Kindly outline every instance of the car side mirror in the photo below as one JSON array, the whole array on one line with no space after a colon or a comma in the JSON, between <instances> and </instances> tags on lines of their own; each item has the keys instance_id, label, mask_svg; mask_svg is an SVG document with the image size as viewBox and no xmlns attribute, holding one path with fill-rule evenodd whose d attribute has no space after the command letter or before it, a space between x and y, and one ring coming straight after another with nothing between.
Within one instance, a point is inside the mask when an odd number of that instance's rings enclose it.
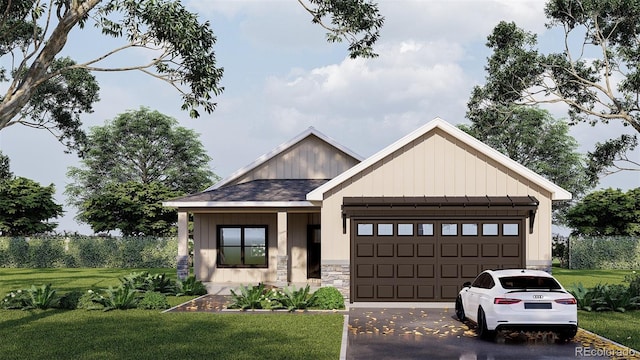
<instances>
[{"instance_id":1,"label":"car side mirror","mask_svg":"<svg viewBox=\"0 0 640 360\"><path fill-rule=\"evenodd\" d=\"M468 281L463 284L463 288L467 288L469 287L470 289L471 285L471 282Z\"/></svg>"}]
</instances>

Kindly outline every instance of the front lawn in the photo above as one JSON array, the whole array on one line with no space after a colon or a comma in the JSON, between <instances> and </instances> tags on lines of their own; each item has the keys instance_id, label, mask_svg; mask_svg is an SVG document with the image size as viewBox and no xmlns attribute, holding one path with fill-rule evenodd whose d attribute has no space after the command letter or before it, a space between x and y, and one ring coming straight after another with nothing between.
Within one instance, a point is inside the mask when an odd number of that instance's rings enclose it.
<instances>
[{"instance_id":1,"label":"front lawn","mask_svg":"<svg viewBox=\"0 0 640 360\"><path fill-rule=\"evenodd\" d=\"M579 311L578 315L580 327L624 345L636 350L640 350L640 310L636 310L623 313L610 311L604 312L593 312ZM587 288L591 288L599 284L629 284L624 283L625 275L630 274L632 270L572 270L554 267L551 272L565 288L569 288L575 284L581 283Z\"/></svg>"},{"instance_id":2,"label":"front lawn","mask_svg":"<svg viewBox=\"0 0 640 360\"><path fill-rule=\"evenodd\" d=\"M0 353L3 359L43 358L52 359L154 359L195 358L236 359L335 359L339 357L343 318L341 314L279 314L169 313L162 314L157 310L116 310L107 312L79 310L68 311L58 310L0 310ZM118 279L134 271L147 271L175 276L173 269L6 269L0 269L0 297L10 291L50 283L62 293L73 290L99 289L120 284ZM180 299L169 297L171 304L186 301L192 297Z\"/></svg>"}]
</instances>

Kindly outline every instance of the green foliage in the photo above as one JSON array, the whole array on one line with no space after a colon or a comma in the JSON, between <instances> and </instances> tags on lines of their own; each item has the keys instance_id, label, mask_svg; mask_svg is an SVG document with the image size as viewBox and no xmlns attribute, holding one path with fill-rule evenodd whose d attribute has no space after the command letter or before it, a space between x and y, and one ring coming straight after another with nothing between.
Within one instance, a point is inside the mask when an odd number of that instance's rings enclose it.
<instances>
[{"instance_id":1,"label":"green foliage","mask_svg":"<svg viewBox=\"0 0 640 360\"><path fill-rule=\"evenodd\" d=\"M345 307L344 298L340 291L334 287L327 286L320 288L314 292L314 296L313 303L311 304L313 308L317 308L325 310L344 309Z\"/></svg>"},{"instance_id":2,"label":"green foliage","mask_svg":"<svg viewBox=\"0 0 640 360\"><path fill-rule=\"evenodd\" d=\"M195 276L188 276L185 280L177 282L177 291L176 296L186 296L203 295L207 294L207 289L205 285L201 281L196 279Z\"/></svg>"},{"instance_id":3,"label":"green foliage","mask_svg":"<svg viewBox=\"0 0 640 360\"><path fill-rule=\"evenodd\" d=\"M28 294L27 303L25 309L29 309L33 308L38 309L46 309L54 307L58 304L58 298L56 295L56 290L52 289L51 284L48 284L37 287L34 285L28 290L25 292Z\"/></svg>"},{"instance_id":4,"label":"green foliage","mask_svg":"<svg viewBox=\"0 0 640 360\"><path fill-rule=\"evenodd\" d=\"M631 189L626 192L619 189L610 189L595 191L585 197L570 209L567 215L567 222L570 227L574 229L574 234L593 236L629 236L640 235L640 188Z\"/></svg>"},{"instance_id":5,"label":"green foliage","mask_svg":"<svg viewBox=\"0 0 640 360\"><path fill-rule=\"evenodd\" d=\"M1 303L1 307L5 309L23 309L27 307L29 303L29 295L27 291L20 289L18 290L12 291L6 294Z\"/></svg>"},{"instance_id":6,"label":"green foliage","mask_svg":"<svg viewBox=\"0 0 640 360\"><path fill-rule=\"evenodd\" d=\"M569 134L569 126L566 121L554 119L548 111L534 107L498 104L487 104L483 97L488 90L476 87L468 104L467 116L471 122L471 126L461 125L459 128L524 166L541 175L572 193L574 197L579 197L594 185L597 181L590 181L585 171L585 160L583 155L579 153L577 141ZM563 223L564 213L569 205L568 202L554 203L554 219L558 223Z\"/></svg>"},{"instance_id":7,"label":"green foliage","mask_svg":"<svg viewBox=\"0 0 640 360\"><path fill-rule=\"evenodd\" d=\"M574 284L566 289L573 295L577 302L577 308L580 310L589 311L593 311L591 306L593 301L593 292L588 289L584 287L582 283L577 283L579 284Z\"/></svg>"},{"instance_id":8,"label":"green foliage","mask_svg":"<svg viewBox=\"0 0 640 360\"><path fill-rule=\"evenodd\" d=\"M45 187L34 181L23 177L16 177L8 180L0 181L0 234L12 236L23 236L44 233L54 230L57 224L47 221L50 219L58 217L63 214L62 206L55 203L53 199L55 192L55 188L53 184Z\"/></svg>"},{"instance_id":9,"label":"green foliage","mask_svg":"<svg viewBox=\"0 0 640 360\"><path fill-rule=\"evenodd\" d=\"M634 293L635 290L630 286L626 286L622 284L599 284L591 288L587 289L580 283L573 285L567 289L577 300L577 305L579 310L590 311L594 310L599 311L611 311L624 312L628 310L636 309L640 309L640 297Z\"/></svg>"},{"instance_id":10,"label":"green foliage","mask_svg":"<svg viewBox=\"0 0 640 360\"><path fill-rule=\"evenodd\" d=\"M574 269L632 269L640 267L640 238L634 237L570 237L570 261L569 268Z\"/></svg>"},{"instance_id":11,"label":"green foliage","mask_svg":"<svg viewBox=\"0 0 640 360\"><path fill-rule=\"evenodd\" d=\"M104 295L92 291L92 301L103 306L103 311L108 311L116 309L121 310L136 308L139 301L139 292L135 289L126 284L116 288L110 287L106 289Z\"/></svg>"},{"instance_id":12,"label":"green foliage","mask_svg":"<svg viewBox=\"0 0 640 360\"><path fill-rule=\"evenodd\" d=\"M0 237L0 267L80 267L145 268L176 267L177 238L136 237L116 238L109 237L66 236L42 236L36 238L32 238L27 242L25 238L12 238Z\"/></svg>"},{"instance_id":13,"label":"green foliage","mask_svg":"<svg viewBox=\"0 0 640 360\"><path fill-rule=\"evenodd\" d=\"M341 42L346 39L349 43L349 52L351 58L363 57L365 58L378 56L373 50L373 46L379 37L379 31L383 24L384 18L379 13L377 4L364 0L307 0L312 7L300 2L303 6L313 17L313 22L321 24L328 31L326 35L329 42ZM323 19L329 15L331 18L331 25L326 24Z\"/></svg>"},{"instance_id":14,"label":"green foliage","mask_svg":"<svg viewBox=\"0 0 640 360\"><path fill-rule=\"evenodd\" d=\"M260 283L255 286L240 286L240 293L238 293L232 289L231 292L231 302L228 308L245 310L250 309L262 309L266 307L266 303L270 300L271 290L265 288L265 284Z\"/></svg>"},{"instance_id":15,"label":"green foliage","mask_svg":"<svg viewBox=\"0 0 640 360\"><path fill-rule=\"evenodd\" d=\"M9 157L3 154L1 150L0 151L0 181L11 180L9 179L13 178L13 174L10 169L10 161Z\"/></svg>"},{"instance_id":16,"label":"green foliage","mask_svg":"<svg viewBox=\"0 0 640 360\"><path fill-rule=\"evenodd\" d=\"M164 294L170 294L174 295L176 292L176 282L165 274L150 274L147 272L138 272L136 273L132 273L124 277L121 281L122 285L130 287L130 288L145 292L156 292Z\"/></svg>"},{"instance_id":17,"label":"green foliage","mask_svg":"<svg viewBox=\"0 0 640 360\"><path fill-rule=\"evenodd\" d=\"M636 271L632 271L632 273L630 274L625 275L624 282L629 283L629 290L632 296L640 296L640 274Z\"/></svg>"},{"instance_id":18,"label":"green foliage","mask_svg":"<svg viewBox=\"0 0 640 360\"><path fill-rule=\"evenodd\" d=\"M170 306L165 295L161 293L153 291L147 291L144 295L140 300L137 307L141 309L152 310L159 310L168 309Z\"/></svg>"},{"instance_id":19,"label":"green foliage","mask_svg":"<svg viewBox=\"0 0 640 360\"><path fill-rule=\"evenodd\" d=\"M315 299L315 294L311 294L310 287L311 286L307 285L303 288L297 289L294 286L293 289L287 288L275 292L275 296L271 299L280 303L285 308L291 311L299 309L307 309L314 303Z\"/></svg>"},{"instance_id":20,"label":"green foliage","mask_svg":"<svg viewBox=\"0 0 640 360\"><path fill-rule=\"evenodd\" d=\"M59 309L73 310L77 309L81 307L81 300L84 293L78 290L74 290L63 295L59 298L58 307Z\"/></svg>"},{"instance_id":21,"label":"green foliage","mask_svg":"<svg viewBox=\"0 0 640 360\"><path fill-rule=\"evenodd\" d=\"M179 126L175 119L143 107L136 111L125 112L103 126L91 128L88 146L80 168L69 168L68 176L74 180L66 188L65 193L69 196L70 202L79 209L78 219L90 225L94 231L120 230L124 235L145 235L164 236L173 232L177 216L176 210L163 207L161 202L184 194L196 192L209 185L215 176L209 169L210 158L195 132Z\"/></svg>"}]
</instances>

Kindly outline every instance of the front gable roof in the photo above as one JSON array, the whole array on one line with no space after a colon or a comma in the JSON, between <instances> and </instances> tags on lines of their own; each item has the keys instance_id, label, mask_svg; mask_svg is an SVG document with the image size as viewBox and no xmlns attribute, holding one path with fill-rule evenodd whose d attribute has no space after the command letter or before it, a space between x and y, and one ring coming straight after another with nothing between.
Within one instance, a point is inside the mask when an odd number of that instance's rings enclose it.
<instances>
[{"instance_id":1,"label":"front gable roof","mask_svg":"<svg viewBox=\"0 0 640 360\"><path fill-rule=\"evenodd\" d=\"M302 141L309 137L314 136L318 138L330 146L344 153L359 162L363 160L361 156L350 150L331 138L322 133L313 127L310 127L287 142L281 144L269 152L264 154L245 167L239 169L230 175L205 190L205 192L217 189L233 183L252 171L257 168L280 155Z\"/></svg>"},{"instance_id":2,"label":"front gable roof","mask_svg":"<svg viewBox=\"0 0 640 360\"><path fill-rule=\"evenodd\" d=\"M468 146L472 148L506 167L512 171L522 176L546 190L550 192L552 200L568 200L572 198L572 194L536 173L494 149L440 118L436 118L428 123L395 142L334 178L323 185L310 192L306 197L308 201L320 201L324 200L324 194L395 152L424 135L437 129L441 130L463 142Z\"/></svg>"}]
</instances>

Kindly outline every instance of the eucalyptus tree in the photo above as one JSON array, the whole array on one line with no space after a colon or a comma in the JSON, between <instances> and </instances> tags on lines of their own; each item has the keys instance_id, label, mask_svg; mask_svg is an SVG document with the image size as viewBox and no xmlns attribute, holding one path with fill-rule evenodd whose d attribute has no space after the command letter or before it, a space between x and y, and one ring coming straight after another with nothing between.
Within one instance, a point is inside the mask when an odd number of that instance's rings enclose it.
<instances>
[{"instance_id":1,"label":"eucalyptus tree","mask_svg":"<svg viewBox=\"0 0 640 360\"><path fill-rule=\"evenodd\" d=\"M176 90L182 99L181 108L197 118L201 109L210 114L215 108L214 97L224 90L220 83L224 70L217 65L214 47L217 40L208 21L200 21L197 14L186 9L181 0L0 0L0 61L0 82L5 93L0 95L0 130L18 124L50 131L71 150L81 150L86 141L86 134L82 127L82 114L93 111L93 106L99 99L99 85L93 73L104 72L139 71L165 82ZM377 40L384 18L380 15L376 4L366 0L298 0L312 17L312 22L326 28L328 41L348 41L350 57L375 57L372 47ZM85 31L90 26L100 30L97 36L117 39L118 44L92 59L79 61L61 55L71 42L81 45L80 31ZM148 52L143 56L135 57L123 66L110 66L109 60L133 50ZM92 43L100 43L101 39L97 37Z\"/></svg>"},{"instance_id":2,"label":"eucalyptus tree","mask_svg":"<svg viewBox=\"0 0 640 360\"><path fill-rule=\"evenodd\" d=\"M601 144L589 154L588 168L592 178L618 171L640 171L640 162L627 155L638 146L638 133L640 129L640 27L640 3L633 1L605 0L551 0L546 3L545 12L549 28L560 33L555 51L545 54L538 50L537 35L519 28L514 22L500 22L488 38L487 46L493 50L487 66L487 83L482 89L484 100L489 107L495 104L522 104L537 105L551 103L561 103L566 105L570 124L585 122L591 124L616 122L632 128L632 134L625 134Z\"/></svg>"}]
</instances>

